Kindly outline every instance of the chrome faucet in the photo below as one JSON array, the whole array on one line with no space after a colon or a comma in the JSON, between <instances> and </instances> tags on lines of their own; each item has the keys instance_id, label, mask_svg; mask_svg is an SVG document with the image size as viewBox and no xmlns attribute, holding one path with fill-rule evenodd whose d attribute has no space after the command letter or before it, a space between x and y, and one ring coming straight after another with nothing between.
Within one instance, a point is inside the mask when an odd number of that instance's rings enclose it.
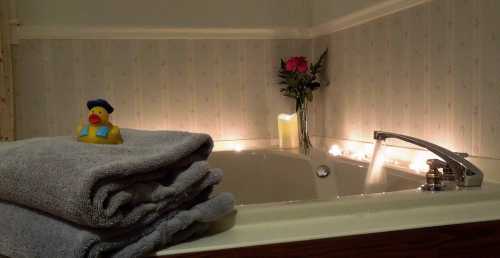
<instances>
[{"instance_id":1,"label":"chrome faucet","mask_svg":"<svg viewBox=\"0 0 500 258\"><path fill-rule=\"evenodd\" d=\"M435 160L427 160L431 170L428 172L434 174L428 176L432 178L439 168L442 168L448 179L449 177L454 178L458 187L468 187L481 186L483 179L483 174L480 169L464 158L464 157L469 156L465 153L457 153L437 145L424 140L400 134L381 131L374 131L374 139L379 140L384 140L388 138L396 138L422 147L432 152L445 161L441 163ZM431 186L429 190L440 190L439 184L436 184L436 188ZM433 185L428 182L428 185Z\"/></svg>"}]
</instances>

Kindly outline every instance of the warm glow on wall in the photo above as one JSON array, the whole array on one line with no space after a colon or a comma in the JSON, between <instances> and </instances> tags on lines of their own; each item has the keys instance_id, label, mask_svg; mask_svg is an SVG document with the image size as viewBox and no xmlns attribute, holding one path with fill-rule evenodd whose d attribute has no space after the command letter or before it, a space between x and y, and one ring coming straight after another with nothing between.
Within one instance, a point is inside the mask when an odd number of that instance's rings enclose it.
<instances>
[{"instance_id":1,"label":"warm glow on wall","mask_svg":"<svg viewBox=\"0 0 500 258\"><path fill-rule=\"evenodd\" d=\"M429 152L419 152L412 160L408 167L412 170L418 173L426 173L429 169L429 165L427 164L427 160L429 159L438 158L433 154Z\"/></svg>"},{"instance_id":2,"label":"warm glow on wall","mask_svg":"<svg viewBox=\"0 0 500 258\"><path fill-rule=\"evenodd\" d=\"M353 153L351 157L357 160L363 161L361 160L367 160L368 157L367 156L364 150L358 150L354 152Z\"/></svg>"},{"instance_id":3,"label":"warm glow on wall","mask_svg":"<svg viewBox=\"0 0 500 258\"><path fill-rule=\"evenodd\" d=\"M240 151L244 150L244 146L241 144L236 143L234 144L233 145L231 149L237 152L242 152Z\"/></svg>"},{"instance_id":4,"label":"warm glow on wall","mask_svg":"<svg viewBox=\"0 0 500 258\"><path fill-rule=\"evenodd\" d=\"M215 151L231 151L240 152L246 149L247 149L245 144L243 142L239 141L222 141L220 142L215 142L214 152Z\"/></svg>"}]
</instances>

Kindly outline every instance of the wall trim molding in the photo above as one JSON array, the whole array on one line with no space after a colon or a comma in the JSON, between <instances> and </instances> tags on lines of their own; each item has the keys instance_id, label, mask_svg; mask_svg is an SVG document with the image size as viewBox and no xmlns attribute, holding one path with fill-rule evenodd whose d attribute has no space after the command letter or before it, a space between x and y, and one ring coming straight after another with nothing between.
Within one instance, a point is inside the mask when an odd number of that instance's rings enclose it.
<instances>
[{"instance_id":1,"label":"wall trim molding","mask_svg":"<svg viewBox=\"0 0 500 258\"><path fill-rule=\"evenodd\" d=\"M333 19L327 22L309 27L299 28L172 28L150 27L107 27L77 26L17 26L14 37L16 39L309 39L320 36L329 34L355 26L422 4L432 1L433 0L388 0L337 18Z\"/></svg>"},{"instance_id":2,"label":"wall trim molding","mask_svg":"<svg viewBox=\"0 0 500 258\"><path fill-rule=\"evenodd\" d=\"M377 19L382 17L402 11L406 9L432 1L433 0L390 0L377 4L376 4L352 13L329 21L312 27L310 30L310 37L316 37L332 33L352 27Z\"/></svg>"},{"instance_id":3,"label":"wall trim molding","mask_svg":"<svg viewBox=\"0 0 500 258\"><path fill-rule=\"evenodd\" d=\"M263 39L304 38L308 33L308 29L292 28L169 28L113 27L53 27L31 26L19 26L16 36L20 39Z\"/></svg>"}]
</instances>

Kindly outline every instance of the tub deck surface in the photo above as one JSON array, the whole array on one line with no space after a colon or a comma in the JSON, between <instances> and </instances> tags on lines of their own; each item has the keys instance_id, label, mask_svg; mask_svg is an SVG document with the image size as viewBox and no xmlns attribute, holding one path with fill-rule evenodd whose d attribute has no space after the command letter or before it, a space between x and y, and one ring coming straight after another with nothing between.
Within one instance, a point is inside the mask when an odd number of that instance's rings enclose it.
<instances>
[{"instance_id":1,"label":"tub deck surface","mask_svg":"<svg viewBox=\"0 0 500 258\"><path fill-rule=\"evenodd\" d=\"M500 187L496 184L485 183L483 188L451 192L442 192L434 193L411 190L381 194L376 194L360 196L348 196L331 200L290 203L239 206L234 227L227 231L221 233L182 244L157 252L158 256L246 247L333 238L367 234L459 224L500 220Z\"/></svg>"},{"instance_id":2,"label":"tub deck surface","mask_svg":"<svg viewBox=\"0 0 500 258\"><path fill-rule=\"evenodd\" d=\"M248 258L262 257L271 258L279 258L283 257L292 258L333 258L356 257L415 257L438 258L448 257L453 258L489 257L496 258L500 250L500 221L472 223L396 231L331 238L307 241L303 241L230 249L215 251L181 254L163 257L184 258L217 258L221 257Z\"/></svg>"}]
</instances>

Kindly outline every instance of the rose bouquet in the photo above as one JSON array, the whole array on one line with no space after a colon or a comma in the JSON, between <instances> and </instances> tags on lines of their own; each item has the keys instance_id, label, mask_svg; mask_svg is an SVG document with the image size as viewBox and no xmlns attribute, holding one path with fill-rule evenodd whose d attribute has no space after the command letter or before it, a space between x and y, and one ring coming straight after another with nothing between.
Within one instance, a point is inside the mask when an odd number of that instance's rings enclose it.
<instances>
[{"instance_id":1,"label":"rose bouquet","mask_svg":"<svg viewBox=\"0 0 500 258\"><path fill-rule=\"evenodd\" d=\"M309 64L306 58L302 56L292 57L286 60L281 59L281 66L279 71L280 83L281 87L280 92L285 96L294 98L296 103L295 107L299 122L299 142L303 151L308 155L311 145L308 133L308 102L313 101L313 91L319 89L323 83L320 81L319 74L323 71L325 60L327 56L328 50L325 50L316 63Z\"/></svg>"},{"instance_id":2,"label":"rose bouquet","mask_svg":"<svg viewBox=\"0 0 500 258\"><path fill-rule=\"evenodd\" d=\"M301 105L307 101L313 101L313 91L321 87L321 83L319 79L319 74L324 67L324 63L328 52L325 50L315 64L309 64L306 58L302 56L292 57L285 61L286 60L281 59L281 67L279 71L279 77L281 78L280 85L283 85L280 91L284 96L290 97L296 99L296 111L298 111Z\"/></svg>"}]
</instances>

